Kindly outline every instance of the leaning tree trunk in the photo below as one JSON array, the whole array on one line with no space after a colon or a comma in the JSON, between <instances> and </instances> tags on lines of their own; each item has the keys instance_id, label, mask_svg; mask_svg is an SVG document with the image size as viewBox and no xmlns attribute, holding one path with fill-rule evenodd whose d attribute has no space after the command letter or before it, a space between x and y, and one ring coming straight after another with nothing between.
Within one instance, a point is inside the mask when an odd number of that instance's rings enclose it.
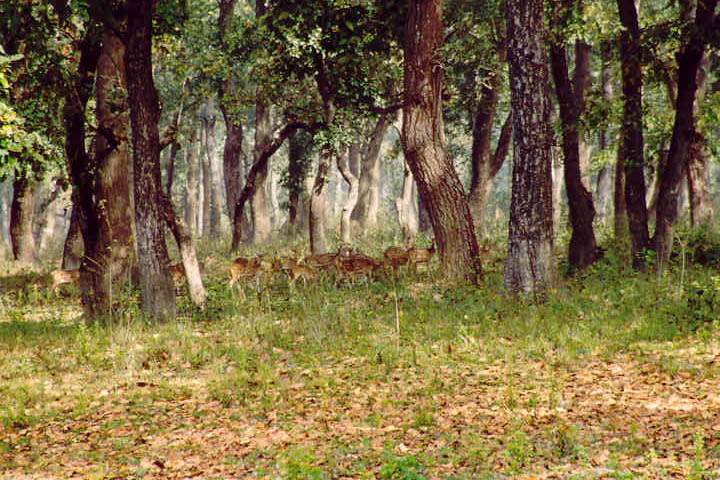
<instances>
[{"instance_id":1,"label":"leaning tree trunk","mask_svg":"<svg viewBox=\"0 0 720 480\"><path fill-rule=\"evenodd\" d=\"M181 219L176 216L173 204L169 196L160 192L159 197L164 218L175 239L181 256L185 277L187 281L189 294L192 301L198 308L204 308L207 296L202 280L199 262L198 262L195 248L191 234L187 227Z\"/></svg>"},{"instance_id":2,"label":"leaning tree trunk","mask_svg":"<svg viewBox=\"0 0 720 480\"><path fill-rule=\"evenodd\" d=\"M569 79L566 48L556 41L550 47L551 65L559 105L562 128L564 161L564 174L570 214L571 234L569 249L569 264L571 270L584 270L598 259L598 251L593 226L595 212L592 196L583 182L580 154L580 134L579 129L582 102L578 99L583 97L583 93L575 91ZM587 62L576 59L576 76L579 76L577 70L588 68ZM583 82L576 82L575 87L584 89ZM566 1L562 8L567 9L572 7ZM556 28L560 28L560 22L556 20Z\"/></svg>"},{"instance_id":3,"label":"leaning tree trunk","mask_svg":"<svg viewBox=\"0 0 720 480\"><path fill-rule=\"evenodd\" d=\"M361 170L359 182L359 192L358 201L351 215L352 221L356 222L363 233L367 233L376 227L380 201L380 177L381 173L380 152L385 134L391 122L391 115L381 115L378 119L369 140L363 149L362 154Z\"/></svg>"},{"instance_id":4,"label":"leaning tree trunk","mask_svg":"<svg viewBox=\"0 0 720 480\"><path fill-rule=\"evenodd\" d=\"M342 207L341 216L341 241L345 244L349 244L352 238L351 217L353 211L357 203L359 194L359 180L354 171L357 171L360 163L359 157L360 155L358 144L352 144L349 148L348 155L337 155L337 167L342 177L348 185L349 188L348 195Z\"/></svg>"},{"instance_id":5,"label":"leaning tree trunk","mask_svg":"<svg viewBox=\"0 0 720 480\"><path fill-rule=\"evenodd\" d=\"M678 73L676 111L667 163L661 174L661 181L656 214L655 246L658 260L658 274L662 273L665 266L669 261L672 248L674 227L678 214L677 200L680 184L687 167L689 152L695 139L695 103L698 86L698 71L703 57L707 40L704 35L712 30L715 20L715 10L718 0L698 1L693 31L685 34L689 37L681 47L677 55Z\"/></svg>"},{"instance_id":6,"label":"leaning tree trunk","mask_svg":"<svg viewBox=\"0 0 720 480\"><path fill-rule=\"evenodd\" d=\"M160 145L158 127L160 112L158 96L153 79L151 50L152 44L152 22L155 0L128 0L127 47L125 58L133 140L135 216L136 222L141 295L143 311L157 322L175 318L175 293L169 270L169 258L165 241L163 214L161 204Z\"/></svg>"},{"instance_id":7,"label":"leaning tree trunk","mask_svg":"<svg viewBox=\"0 0 720 480\"><path fill-rule=\"evenodd\" d=\"M506 285L510 292L540 294L555 284L555 269L553 253L553 209L552 205L550 100L548 94L548 76L545 43L543 0L508 0L506 5L508 26L508 55L510 70L511 102L514 144L508 254L505 276Z\"/></svg>"},{"instance_id":8,"label":"leaning tree trunk","mask_svg":"<svg viewBox=\"0 0 720 480\"><path fill-rule=\"evenodd\" d=\"M33 233L34 189L33 183L25 176L20 176L17 173L13 185L13 196L10 211L10 233L12 250L15 260L23 264L31 265L36 262L36 251Z\"/></svg>"},{"instance_id":9,"label":"leaning tree trunk","mask_svg":"<svg viewBox=\"0 0 720 480\"><path fill-rule=\"evenodd\" d=\"M617 0L620 18L624 28L620 35L620 48L622 68L622 84L624 108L621 138L625 171L625 199L629 229L632 241L633 264L637 268L642 268L644 264L644 252L649 246L648 216L646 202L646 184L644 174L644 152L642 100L642 75L640 30L635 0Z\"/></svg>"},{"instance_id":10,"label":"leaning tree trunk","mask_svg":"<svg viewBox=\"0 0 720 480\"><path fill-rule=\"evenodd\" d=\"M410 2L404 33L404 88L405 100L403 108L402 142L406 160L416 180L419 193L429 213L440 257L443 276L449 279L477 283L481 275L479 251L471 214L460 180L447 153L442 114L442 70L439 66L444 33L442 17L443 0L415 0Z\"/></svg>"}]
</instances>

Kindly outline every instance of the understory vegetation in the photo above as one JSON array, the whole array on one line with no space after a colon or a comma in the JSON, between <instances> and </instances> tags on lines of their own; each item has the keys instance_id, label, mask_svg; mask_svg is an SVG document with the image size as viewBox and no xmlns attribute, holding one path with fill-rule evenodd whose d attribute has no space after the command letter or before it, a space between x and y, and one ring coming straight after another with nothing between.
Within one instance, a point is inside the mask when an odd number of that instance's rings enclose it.
<instances>
[{"instance_id":1,"label":"understory vegetation","mask_svg":"<svg viewBox=\"0 0 720 480\"><path fill-rule=\"evenodd\" d=\"M509 297L502 284L504 245L488 245L483 287L447 288L435 278L435 264L428 271L406 272L351 284L329 278L291 285L280 275L243 285L245 300L227 283L226 262L217 251L206 266L208 307L200 312L181 293L178 320L161 325L143 322L132 291L113 325L84 324L75 285L52 294L45 277L4 267L0 308L0 474L5 478L31 478L34 473L62 478L377 478L381 479L472 478L717 478L720 466L720 395L717 388L720 369L717 314L720 308L720 278L716 268L689 261L694 251L689 234L684 259L680 255L665 276L633 271L612 246L589 270L548 292L544 303ZM204 244L205 258L216 247Z\"/></svg>"}]
</instances>

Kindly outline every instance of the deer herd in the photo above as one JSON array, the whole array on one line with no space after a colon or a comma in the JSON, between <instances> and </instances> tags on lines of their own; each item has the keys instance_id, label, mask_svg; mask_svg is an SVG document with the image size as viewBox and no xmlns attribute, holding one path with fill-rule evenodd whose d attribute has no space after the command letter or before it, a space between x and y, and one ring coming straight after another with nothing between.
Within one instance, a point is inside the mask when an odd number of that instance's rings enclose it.
<instances>
[{"instance_id":1,"label":"deer herd","mask_svg":"<svg viewBox=\"0 0 720 480\"><path fill-rule=\"evenodd\" d=\"M377 259L349 247L342 247L336 252L310 255L303 258L281 257L270 258L260 255L252 258L238 257L229 265L229 286L235 286L243 282L254 281L258 286L265 277L275 274L284 274L292 286L300 279L305 285L321 276L332 276L338 281L346 281L352 283L360 279L368 280L383 273L397 273L402 266L416 272L420 266L427 268L435 253L434 240L429 248L391 246L384 251L383 259ZM65 270L59 269L51 272L51 290L56 293L63 284L77 283L79 279L79 270ZM181 262L170 266L170 273L177 289L181 288L185 281L185 271Z\"/></svg>"}]
</instances>

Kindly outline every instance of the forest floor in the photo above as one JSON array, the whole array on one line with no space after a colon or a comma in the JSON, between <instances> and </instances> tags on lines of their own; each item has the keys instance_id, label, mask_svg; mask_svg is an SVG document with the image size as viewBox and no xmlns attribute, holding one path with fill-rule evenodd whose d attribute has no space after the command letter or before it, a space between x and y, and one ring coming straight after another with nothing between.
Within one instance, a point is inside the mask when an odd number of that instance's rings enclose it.
<instances>
[{"instance_id":1,"label":"forest floor","mask_svg":"<svg viewBox=\"0 0 720 480\"><path fill-rule=\"evenodd\" d=\"M292 288L278 277L259 294L248 287L245 301L223 283L220 265L209 281L211 300L207 312L194 312L183 295L180 300L181 319L166 325L149 325L138 320L136 304L127 307L113 326L87 326L81 321L77 291L71 287L58 296L48 292L41 277L15 273L0 280L0 478L272 478L295 479L354 478L404 479L549 478L601 479L660 478L716 479L720 477L720 336L716 319L720 306L720 281L717 271L692 266L661 279L627 270L609 257L581 278L566 281L539 306L506 297L502 289L502 259L487 262L486 284L480 289L442 287L428 274L337 287L330 282ZM396 298L400 319L400 337L396 329Z\"/></svg>"}]
</instances>

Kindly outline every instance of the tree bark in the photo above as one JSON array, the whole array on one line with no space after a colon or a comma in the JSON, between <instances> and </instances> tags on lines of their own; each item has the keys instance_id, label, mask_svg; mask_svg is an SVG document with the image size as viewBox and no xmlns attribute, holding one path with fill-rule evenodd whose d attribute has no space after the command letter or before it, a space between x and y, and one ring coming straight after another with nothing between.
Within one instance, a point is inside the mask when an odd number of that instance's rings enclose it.
<instances>
[{"instance_id":1,"label":"tree bark","mask_svg":"<svg viewBox=\"0 0 720 480\"><path fill-rule=\"evenodd\" d=\"M207 131L206 127L201 119L201 132L200 139L201 154L202 195L202 203L200 212L200 216L202 228L202 235L206 236L210 235L211 227L211 221L212 185L211 187L212 179L210 161L209 157L206 153L207 145L206 139Z\"/></svg>"},{"instance_id":2,"label":"tree bark","mask_svg":"<svg viewBox=\"0 0 720 480\"><path fill-rule=\"evenodd\" d=\"M609 208L613 185L612 170L612 166L606 163L601 169L598 174L596 185L596 197L597 211L602 223L606 224L609 214ZM602 63L600 76L601 82L601 96L604 104L610 105L612 101L613 91L610 64L611 55L612 53L609 42L603 45L601 55ZM610 145L606 126L602 125L598 133L598 145L601 152L606 151Z\"/></svg>"},{"instance_id":3,"label":"tree bark","mask_svg":"<svg viewBox=\"0 0 720 480\"><path fill-rule=\"evenodd\" d=\"M337 155L337 166L339 171L349 188L348 195L342 207L341 216L341 241L345 244L349 244L352 238L352 234L351 215L358 201L359 193L359 179L356 175L353 170L357 171L359 166L360 146L357 144L352 144L349 148L348 155Z\"/></svg>"},{"instance_id":4,"label":"tree bark","mask_svg":"<svg viewBox=\"0 0 720 480\"><path fill-rule=\"evenodd\" d=\"M209 210L204 214L209 214L208 219L205 225L209 228L205 232L216 239L221 233L222 225L223 199L222 187L224 185L218 163L217 152L216 129L216 119L214 101L211 99L205 103L203 110L202 121L204 128L204 151L206 158L207 181L204 181L204 185L207 185L208 189L205 194L208 196Z\"/></svg>"},{"instance_id":5,"label":"tree bark","mask_svg":"<svg viewBox=\"0 0 720 480\"><path fill-rule=\"evenodd\" d=\"M615 168L613 209L614 215L614 233L616 241L622 242L626 241L629 233L629 222L627 212L627 208L625 192L626 177L625 158L624 148L621 142L617 149L617 155Z\"/></svg>"},{"instance_id":6,"label":"tree bark","mask_svg":"<svg viewBox=\"0 0 720 480\"><path fill-rule=\"evenodd\" d=\"M588 44L581 40L576 40L575 45L575 69L573 77L573 86L578 118L577 128L578 132L578 141L579 159L582 184L587 191L591 193L591 180L590 171L591 147L585 140L579 119L582 115L585 109L585 95L591 86L590 63L590 58L592 47ZM574 0L565 0L566 5L571 7Z\"/></svg>"},{"instance_id":7,"label":"tree bark","mask_svg":"<svg viewBox=\"0 0 720 480\"><path fill-rule=\"evenodd\" d=\"M160 112L158 97L153 78L151 49L152 43L152 21L155 0L128 0L127 43L125 58L133 140L134 180L135 211L139 260L140 286L143 312L156 321L165 321L175 317L175 299L174 288L169 269L169 258L165 241L163 215L161 204L160 145L158 127Z\"/></svg>"},{"instance_id":8,"label":"tree bark","mask_svg":"<svg viewBox=\"0 0 720 480\"><path fill-rule=\"evenodd\" d=\"M624 107L622 131L621 138L625 171L625 199L629 230L632 242L633 265L641 269L644 265L644 252L649 246L648 216L646 202L646 184L644 174L645 161L642 116L642 84L641 43L637 9L634 0L617 0L619 14L623 29L620 35L620 48L622 68L622 84Z\"/></svg>"},{"instance_id":9,"label":"tree bark","mask_svg":"<svg viewBox=\"0 0 720 480\"><path fill-rule=\"evenodd\" d=\"M13 186L13 196L10 211L10 231L11 243L14 259L22 264L29 265L35 264L36 260L36 248L33 233L34 189L34 184L24 175L16 174Z\"/></svg>"},{"instance_id":10,"label":"tree bark","mask_svg":"<svg viewBox=\"0 0 720 480\"><path fill-rule=\"evenodd\" d=\"M367 233L377 227L377 218L380 202L380 178L381 174L380 155L383 140L392 119L389 115L381 115L378 119L367 143L363 149L362 153L361 172L359 182L359 192L358 201L351 215L351 219L356 222L363 233Z\"/></svg>"},{"instance_id":11,"label":"tree bark","mask_svg":"<svg viewBox=\"0 0 720 480\"><path fill-rule=\"evenodd\" d=\"M419 228L419 215L417 198L415 190L415 182L412 173L406 163L405 165L401 196L395 200L395 204L398 218L398 222L401 228L403 238L405 245L409 246L414 244Z\"/></svg>"},{"instance_id":12,"label":"tree bark","mask_svg":"<svg viewBox=\"0 0 720 480\"><path fill-rule=\"evenodd\" d=\"M690 203L691 222L693 226L698 227L711 224L714 216L714 210L711 191L709 174L710 170L710 163L706 151L706 141L700 132L696 132L695 139L691 145L688 160L687 174Z\"/></svg>"},{"instance_id":13,"label":"tree bark","mask_svg":"<svg viewBox=\"0 0 720 480\"><path fill-rule=\"evenodd\" d=\"M665 266L669 261L672 248L674 227L678 214L677 202L680 183L687 168L688 154L695 139L695 120L694 115L696 95L698 88L697 76L707 42L706 37L712 30L715 19L715 10L718 0L704 0L697 3L693 30L686 33L686 39L677 54L678 72L676 111L667 163L662 171L656 218L655 245L658 262L658 274L662 273Z\"/></svg>"},{"instance_id":14,"label":"tree bark","mask_svg":"<svg viewBox=\"0 0 720 480\"><path fill-rule=\"evenodd\" d=\"M542 0L508 0L506 5L508 26L510 79L514 150L513 161L508 254L505 275L505 283L510 292L540 294L555 284L555 269L553 253L553 221L551 163L551 143L552 137L550 119L551 108L548 93L548 77Z\"/></svg>"},{"instance_id":15,"label":"tree bark","mask_svg":"<svg viewBox=\"0 0 720 480\"><path fill-rule=\"evenodd\" d=\"M560 113L562 127L565 183L569 206L571 233L569 249L569 260L570 270L582 271L598 259L598 251L593 226L595 211L591 194L583 183L580 154L580 133L579 129L586 81L577 79L587 74L578 71L588 69L587 59L581 60L582 56L576 56L576 76L575 89L571 83L568 72L566 48L556 40L552 42L550 50L551 66ZM560 11L572 8L571 3L565 0ZM562 26L559 19L555 17L554 22L557 30Z\"/></svg>"},{"instance_id":16,"label":"tree bark","mask_svg":"<svg viewBox=\"0 0 720 480\"><path fill-rule=\"evenodd\" d=\"M172 199L172 190L174 183L175 166L178 154L180 150L180 145L177 141L171 143L168 159L166 177L166 195Z\"/></svg>"},{"instance_id":17,"label":"tree bark","mask_svg":"<svg viewBox=\"0 0 720 480\"><path fill-rule=\"evenodd\" d=\"M404 34L404 87L405 101L403 107L402 143L406 160L415 178L419 193L425 203L432 223L436 244L439 250L443 276L451 280L477 283L482 275L477 241L469 207L459 178L447 153L442 114L442 88L441 49L444 37L442 0L412 0L409 5Z\"/></svg>"}]
</instances>

